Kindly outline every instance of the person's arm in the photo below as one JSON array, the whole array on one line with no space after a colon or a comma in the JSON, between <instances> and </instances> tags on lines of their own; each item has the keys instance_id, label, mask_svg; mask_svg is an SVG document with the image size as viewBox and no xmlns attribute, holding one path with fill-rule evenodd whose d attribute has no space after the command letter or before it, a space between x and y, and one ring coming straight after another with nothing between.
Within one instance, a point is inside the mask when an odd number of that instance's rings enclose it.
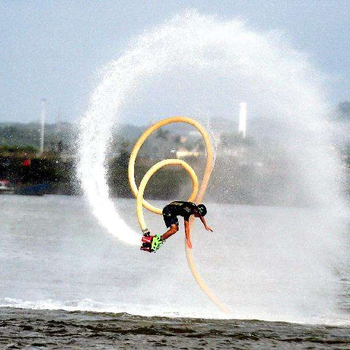
<instances>
[{"instance_id":1,"label":"person's arm","mask_svg":"<svg viewBox=\"0 0 350 350\"><path fill-rule=\"evenodd\" d=\"M207 231L209 231L213 232L213 230L208 226L204 217L202 216L199 217L204 226Z\"/></svg>"},{"instance_id":2,"label":"person's arm","mask_svg":"<svg viewBox=\"0 0 350 350\"><path fill-rule=\"evenodd\" d=\"M189 222L188 220L184 220L185 233L186 239L186 243L188 248L192 249L192 244L190 238L190 229Z\"/></svg>"}]
</instances>

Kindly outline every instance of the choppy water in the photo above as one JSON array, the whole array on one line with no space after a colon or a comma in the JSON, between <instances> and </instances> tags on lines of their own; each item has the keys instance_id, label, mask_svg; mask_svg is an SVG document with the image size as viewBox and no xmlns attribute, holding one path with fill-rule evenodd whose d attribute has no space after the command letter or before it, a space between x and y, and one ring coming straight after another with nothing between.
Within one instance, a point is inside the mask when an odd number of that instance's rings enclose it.
<instances>
[{"instance_id":1,"label":"choppy water","mask_svg":"<svg viewBox=\"0 0 350 350\"><path fill-rule=\"evenodd\" d=\"M312 348L333 347L339 349L350 348L350 328L348 276L345 272L333 271L330 265L336 256L324 257L329 248L327 241L321 239L318 245L310 247L307 233L316 229L327 229L320 213L306 209L236 206L209 204L208 223L216 230L212 235L196 224L193 240L195 259L202 275L212 289L232 311L232 315L222 315L199 289L189 271L185 257L182 231L169 240L157 254L147 254L117 241L98 225L81 197L48 196L38 198L15 196L0 196L2 219L0 234L0 347L24 348L73 348L92 347L104 349L111 348L161 347L176 348ZM134 201L117 199L115 203L124 220L137 231ZM149 214L148 221L153 232L164 232L164 226L160 218Z\"/></svg>"}]
</instances>

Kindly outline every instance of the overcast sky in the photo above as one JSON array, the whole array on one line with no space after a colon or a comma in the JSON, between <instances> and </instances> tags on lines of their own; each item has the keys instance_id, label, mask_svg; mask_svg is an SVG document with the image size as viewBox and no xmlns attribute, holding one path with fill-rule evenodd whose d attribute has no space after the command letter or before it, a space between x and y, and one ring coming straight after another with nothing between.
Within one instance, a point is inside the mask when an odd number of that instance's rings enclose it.
<instances>
[{"instance_id":1,"label":"overcast sky","mask_svg":"<svg viewBox=\"0 0 350 350\"><path fill-rule=\"evenodd\" d=\"M262 32L273 30L283 31L293 47L307 53L312 61L328 78L330 102L334 104L350 99L350 0L220 0L200 0L196 1L168 0L88 0L0 0L0 121L26 122L39 120L40 111L40 98L45 97L48 101L48 122L54 122L58 120L73 121L80 117L87 108L88 98L93 89L95 74L97 70L122 54L123 50L130 39L151 28L185 9L193 8L204 14L214 14L225 20L237 18L244 19L249 27Z\"/></svg>"}]
</instances>

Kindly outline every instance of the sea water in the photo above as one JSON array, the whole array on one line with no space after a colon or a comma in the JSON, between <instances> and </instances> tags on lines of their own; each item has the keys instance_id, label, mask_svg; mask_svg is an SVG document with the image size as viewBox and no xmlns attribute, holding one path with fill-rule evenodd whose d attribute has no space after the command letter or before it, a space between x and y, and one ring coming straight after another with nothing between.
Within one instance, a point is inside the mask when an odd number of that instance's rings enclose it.
<instances>
[{"instance_id":1,"label":"sea water","mask_svg":"<svg viewBox=\"0 0 350 350\"><path fill-rule=\"evenodd\" d=\"M349 275L333 276L338 294L324 286L324 276L317 274L319 261L308 258L308 251L317 248L307 246L307 235L310 229L318 229L313 225L305 226L303 233L292 229L294 222L309 218L322 220L318 213L309 209L215 204L208 203L207 223L214 229L213 233L206 231L199 221L195 223L193 235L193 253L198 268L210 287L231 309L232 315L221 314L196 284L187 265L184 248L183 228L174 236L169 239L157 253L149 254L131 246L124 245L107 233L94 219L82 197L48 196L41 197L1 196L3 217L2 222L0 254L0 274L1 278L0 305L32 308L124 312L141 315L179 316L221 318L236 318L318 323L343 323L349 319L348 314L340 309L348 308L347 282ZM135 201L128 199L114 199L115 204L128 225L136 230ZM299 239L302 258L296 259L288 245L291 238L286 235L287 227L294 235L293 239ZM153 214L148 217L153 233L163 233L166 229L161 217Z\"/></svg>"}]
</instances>

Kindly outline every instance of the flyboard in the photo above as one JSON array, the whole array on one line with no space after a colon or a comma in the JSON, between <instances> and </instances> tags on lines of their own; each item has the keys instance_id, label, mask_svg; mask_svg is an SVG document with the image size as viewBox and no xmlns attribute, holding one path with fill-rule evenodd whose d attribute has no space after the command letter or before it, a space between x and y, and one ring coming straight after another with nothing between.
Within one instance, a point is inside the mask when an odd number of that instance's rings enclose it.
<instances>
[{"instance_id":1,"label":"flyboard","mask_svg":"<svg viewBox=\"0 0 350 350\"><path fill-rule=\"evenodd\" d=\"M204 128L197 122L190 118L179 116L164 119L148 128L141 136L135 144L130 156L128 171L129 184L136 199L136 212L139 225L143 234L142 243L152 247L153 239L150 239L150 232L145 221L143 211L143 207L156 214L162 215L162 209L152 205L144 199L144 192L148 182L153 175L160 169L169 165L175 165L180 166L186 170L192 181L192 192L188 200L196 203L200 203L205 193L211 174L213 163L213 152L209 136ZM197 175L189 164L179 159L168 159L158 162L149 169L142 179L138 189L135 180L135 163L137 155L144 142L150 135L161 127L173 123L186 123L195 127L201 134L205 142L207 154L207 160L203 177L200 187L199 186ZM228 309L221 302L211 291L202 279L195 265L193 258L192 249L185 244L187 261L191 271L197 283L204 293L225 313L229 313ZM190 228L192 228L194 218L190 218Z\"/></svg>"}]
</instances>

